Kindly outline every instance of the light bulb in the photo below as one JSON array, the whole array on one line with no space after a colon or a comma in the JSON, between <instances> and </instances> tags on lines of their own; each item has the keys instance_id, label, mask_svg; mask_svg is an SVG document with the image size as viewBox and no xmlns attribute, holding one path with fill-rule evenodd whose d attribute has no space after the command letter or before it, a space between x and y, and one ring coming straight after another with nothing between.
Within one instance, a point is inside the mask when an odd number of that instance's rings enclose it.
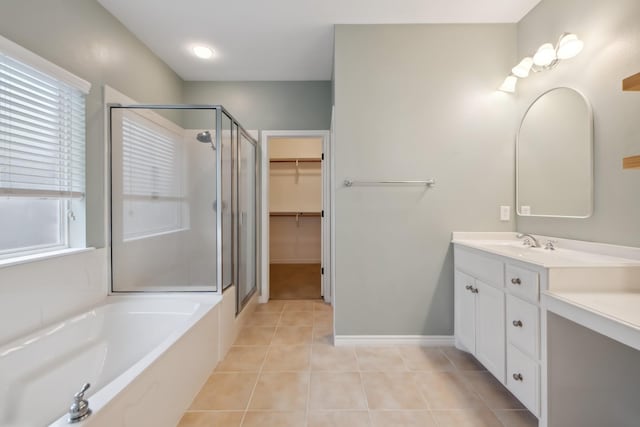
<instances>
[{"instance_id":1,"label":"light bulb","mask_svg":"<svg viewBox=\"0 0 640 427\"><path fill-rule=\"evenodd\" d=\"M516 76L520 78L526 78L529 74L531 68L533 64L533 59L530 57L526 57L521 60L519 64L512 69L512 73Z\"/></svg>"},{"instance_id":2,"label":"light bulb","mask_svg":"<svg viewBox=\"0 0 640 427\"><path fill-rule=\"evenodd\" d=\"M543 67L549 66L556 59L556 54L555 49L551 43L546 43L541 46L533 57L533 63L538 66Z\"/></svg>"},{"instance_id":3,"label":"light bulb","mask_svg":"<svg viewBox=\"0 0 640 427\"><path fill-rule=\"evenodd\" d=\"M574 57L582 51L584 44L584 42L578 38L576 34L570 33L566 33L561 36L558 45L557 54L558 58L563 59L568 59Z\"/></svg>"},{"instance_id":4,"label":"light bulb","mask_svg":"<svg viewBox=\"0 0 640 427\"><path fill-rule=\"evenodd\" d=\"M518 79L517 77L513 75L508 75L510 76L507 76L502 84L499 88L499 90L504 92L513 93L515 92L516 84Z\"/></svg>"},{"instance_id":5,"label":"light bulb","mask_svg":"<svg viewBox=\"0 0 640 427\"><path fill-rule=\"evenodd\" d=\"M192 48L193 53L199 58L204 59L209 59L213 57L214 53L214 51L210 48L206 46L198 45Z\"/></svg>"}]
</instances>

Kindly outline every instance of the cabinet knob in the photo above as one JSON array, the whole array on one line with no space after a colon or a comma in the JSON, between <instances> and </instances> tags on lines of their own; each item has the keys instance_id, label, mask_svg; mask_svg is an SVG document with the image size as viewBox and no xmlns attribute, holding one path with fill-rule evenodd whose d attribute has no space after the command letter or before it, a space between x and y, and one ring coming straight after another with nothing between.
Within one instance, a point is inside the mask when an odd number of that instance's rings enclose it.
<instances>
[{"instance_id":1,"label":"cabinet knob","mask_svg":"<svg viewBox=\"0 0 640 427\"><path fill-rule=\"evenodd\" d=\"M512 278L511 281L512 284L519 285L521 284L521 282L520 278Z\"/></svg>"},{"instance_id":2,"label":"cabinet knob","mask_svg":"<svg viewBox=\"0 0 640 427\"><path fill-rule=\"evenodd\" d=\"M512 323L514 327L522 327L523 325L522 321L518 320L514 320Z\"/></svg>"},{"instance_id":3,"label":"cabinet knob","mask_svg":"<svg viewBox=\"0 0 640 427\"><path fill-rule=\"evenodd\" d=\"M518 373L514 373L513 376L514 380L519 381L523 381L523 378L522 374Z\"/></svg>"},{"instance_id":4,"label":"cabinet knob","mask_svg":"<svg viewBox=\"0 0 640 427\"><path fill-rule=\"evenodd\" d=\"M473 288L472 287L471 292L477 294L479 292L478 289L479 288Z\"/></svg>"},{"instance_id":5,"label":"cabinet knob","mask_svg":"<svg viewBox=\"0 0 640 427\"><path fill-rule=\"evenodd\" d=\"M468 290L472 290L474 288L470 285L468 285L464 287L466 288L464 289Z\"/></svg>"}]
</instances>

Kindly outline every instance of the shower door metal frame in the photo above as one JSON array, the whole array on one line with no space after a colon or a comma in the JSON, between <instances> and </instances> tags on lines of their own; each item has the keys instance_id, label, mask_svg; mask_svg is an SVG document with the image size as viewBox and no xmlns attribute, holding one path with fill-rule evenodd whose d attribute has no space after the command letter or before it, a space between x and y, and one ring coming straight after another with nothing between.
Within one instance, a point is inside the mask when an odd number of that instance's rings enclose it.
<instances>
[{"instance_id":1,"label":"shower door metal frame","mask_svg":"<svg viewBox=\"0 0 640 427\"><path fill-rule=\"evenodd\" d=\"M252 145L254 150L253 181L254 179L254 220L255 224L254 231L254 259L255 263L254 267L253 288L241 301L240 294L239 272L240 266L240 223L235 227L237 239L237 243L235 247L235 252L237 261L235 265L236 276L238 279L236 290L236 314L239 314L243 308L257 291L259 287L258 285L259 255L258 247L259 243L258 232L259 229L258 224L260 211L259 207L260 193L258 186L259 162L258 142L243 128L239 125L236 137L236 158L235 181L237 185L235 190L236 200L237 217L241 216L239 209L239 195L240 191L239 187L240 169L240 135L244 135Z\"/></svg>"},{"instance_id":2,"label":"shower door metal frame","mask_svg":"<svg viewBox=\"0 0 640 427\"><path fill-rule=\"evenodd\" d=\"M104 124L108 131L109 169L109 241L111 261L111 270L113 266L112 223L113 218L112 187L112 109L151 110L208 110L215 111L216 180L216 280L215 293L222 294L224 287L222 280L222 211L221 207L222 185L222 118L223 112L231 121L231 129L236 125L238 129L238 135L242 132L253 145L256 151L254 180L256 180L256 211L258 206L257 169L258 158L257 151L257 141L249 134L235 117L221 105L193 104L129 104L111 103L107 105L109 122ZM140 293L145 291L115 291L113 287L113 274L111 274L110 293ZM256 275L254 288L246 297L247 302L255 292L258 286L257 279L257 254L256 256ZM246 303L239 305L239 295L236 288L237 313L239 313ZM255 236L255 247L257 252L258 242L257 230ZM178 290L174 291L161 291L164 292L191 292ZM239 249L232 246L232 254ZM256 231L258 218L256 212ZM203 291L190 291L194 293ZM232 135L232 147L233 145L233 133ZM232 198L234 192L232 186ZM235 227L232 224L232 232ZM232 258L232 268L238 268L233 266Z\"/></svg>"}]
</instances>

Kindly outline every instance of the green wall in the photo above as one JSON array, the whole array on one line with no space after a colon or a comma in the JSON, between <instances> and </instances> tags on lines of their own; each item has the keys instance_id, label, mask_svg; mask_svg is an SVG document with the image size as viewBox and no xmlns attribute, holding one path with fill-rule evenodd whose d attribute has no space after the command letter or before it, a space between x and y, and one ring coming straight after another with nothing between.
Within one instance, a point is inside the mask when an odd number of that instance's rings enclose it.
<instances>
[{"instance_id":1,"label":"green wall","mask_svg":"<svg viewBox=\"0 0 640 427\"><path fill-rule=\"evenodd\" d=\"M222 104L242 124L245 129L258 130L326 130L330 129L331 103L331 81L303 81L257 82L185 82L183 99L186 104Z\"/></svg>"},{"instance_id":2,"label":"green wall","mask_svg":"<svg viewBox=\"0 0 640 427\"><path fill-rule=\"evenodd\" d=\"M453 335L453 257L450 245L452 231L512 231L515 222L499 222L499 205L514 205L514 96L495 91L516 59L516 27L511 24L490 25L340 25L336 27L335 50L335 235L336 263L335 267L336 329L337 335ZM345 187L340 184L346 179L417 180L435 178L436 186L427 190L421 187Z\"/></svg>"}]
</instances>

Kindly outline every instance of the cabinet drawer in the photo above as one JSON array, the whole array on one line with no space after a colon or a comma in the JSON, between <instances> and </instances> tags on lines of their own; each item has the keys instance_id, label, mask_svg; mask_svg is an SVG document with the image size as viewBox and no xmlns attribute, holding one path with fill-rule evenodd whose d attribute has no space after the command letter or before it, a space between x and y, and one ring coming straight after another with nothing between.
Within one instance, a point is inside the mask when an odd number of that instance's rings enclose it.
<instances>
[{"instance_id":1,"label":"cabinet drawer","mask_svg":"<svg viewBox=\"0 0 640 427\"><path fill-rule=\"evenodd\" d=\"M507 345L507 387L534 415L539 416L539 368L537 363L528 357L512 345Z\"/></svg>"},{"instance_id":2,"label":"cabinet drawer","mask_svg":"<svg viewBox=\"0 0 640 427\"><path fill-rule=\"evenodd\" d=\"M508 341L521 349L537 360L539 357L539 329L540 321L539 310L536 305L526 302L512 295L507 295L507 315L506 324Z\"/></svg>"},{"instance_id":3,"label":"cabinet drawer","mask_svg":"<svg viewBox=\"0 0 640 427\"><path fill-rule=\"evenodd\" d=\"M504 285L504 268L502 262L490 257L477 254L467 250L455 247L454 251L455 261L455 267L480 280L492 286L502 288Z\"/></svg>"},{"instance_id":4,"label":"cabinet drawer","mask_svg":"<svg viewBox=\"0 0 640 427\"><path fill-rule=\"evenodd\" d=\"M523 298L532 301L537 302L539 298L539 276L537 272L509 264L507 264L505 270L506 272L505 277L506 287L512 292L519 295Z\"/></svg>"}]
</instances>

